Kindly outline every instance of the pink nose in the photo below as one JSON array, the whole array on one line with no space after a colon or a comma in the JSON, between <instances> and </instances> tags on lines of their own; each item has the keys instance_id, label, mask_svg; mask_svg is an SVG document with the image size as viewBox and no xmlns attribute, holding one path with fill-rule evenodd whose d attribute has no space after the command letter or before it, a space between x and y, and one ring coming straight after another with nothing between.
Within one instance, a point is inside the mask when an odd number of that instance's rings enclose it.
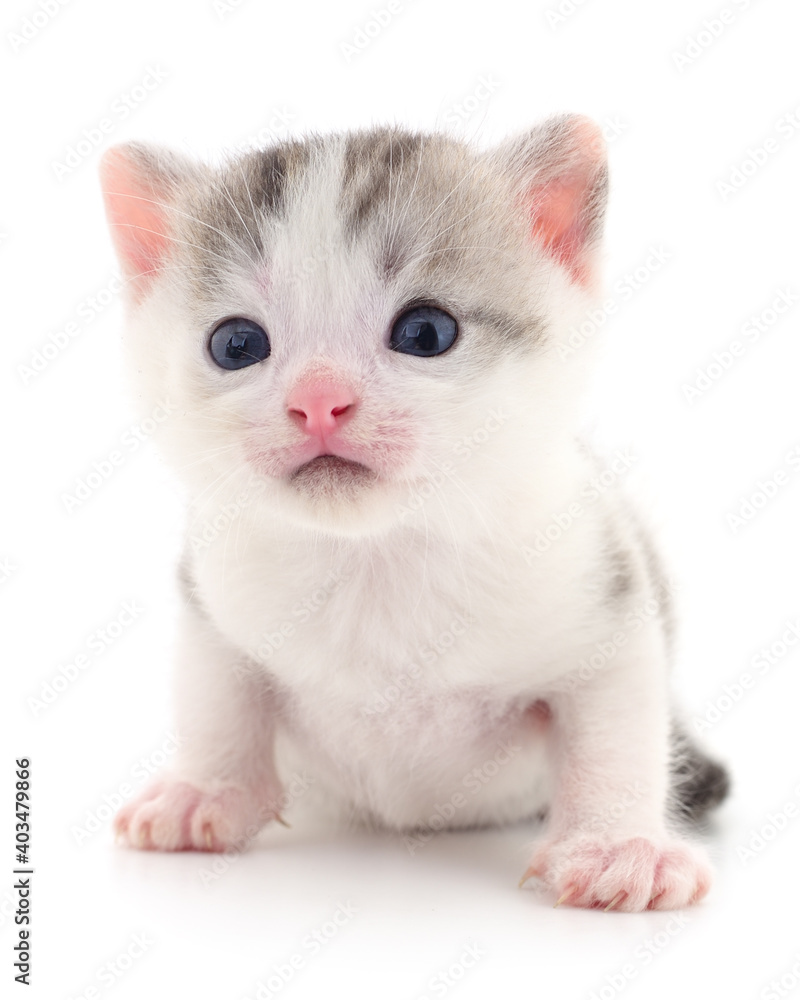
<instances>
[{"instance_id":1,"label":"pink nose","mask_svg":"<svg viewBox=\"0 0 800 1000\"><path fill-rule=\"evenodd\" d=\"M345 386L331 381L312 381L301 384L290 393L287 402L288 413L308 435L322 439L336 431L352 415L356 402L353 392Z\"/></svg>"}]
</instances>

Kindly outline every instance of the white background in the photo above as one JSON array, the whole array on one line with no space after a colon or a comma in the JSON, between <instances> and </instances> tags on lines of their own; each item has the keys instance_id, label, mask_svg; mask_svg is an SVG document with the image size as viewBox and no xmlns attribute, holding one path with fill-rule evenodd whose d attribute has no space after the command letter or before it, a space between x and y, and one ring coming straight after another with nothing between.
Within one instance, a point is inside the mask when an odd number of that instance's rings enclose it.
<instances>
[{"instance_id":1,"label":"white background","mask_svg":"<svg viewBox=\"0 0 800 1000\"><path fill-rule=\"evenodd\" d=\"M759 673L752 659L798 620L798 475L787 457L799 442L797 303L752 344L741 330L782 292L799 297L797 184L800 176L800 81L796 51L800 16L793 0L718 3L587 0L552 18L557 1L470 6L453 0L406 0L366 48L349 58L344 49L384 1L335 3L195 2L71 0L25 26L41 6L30 0L5 4L2 11L3 180L0 222L5 331L0 386L3 432L0 608L5 645L4 808L0 812L0 980L4 996L244 999L299 954L304 965L276 995L291 997L547 997L800 996L796 900L800 874L797 646ZM117 295L92 317L91 299L112 281L115 268L96 181L97 156L110 143L135 137L166 142L203 154L261 137L395 121L417 127L452 127L486 145L562 109L587 113L608 126L612 179L605 266L610 291L658 247L670 256L602 328L606 356L589 409L600 441L638 456L629 480L655 518L679 589L683 636L675 682L691 719L720 708L706 740L732 768L736 788L708 838L719 874L708 901L680 917L553 910L536 891L516 889L534 826L441 836L412 857L399 837L335 831L297 815L292 830L274 830L209 886L201 882L205 856L142 854L113 847L105 802L140 784L140 758L153 767L170 731L169 676L177 598L172 578L181 525L181 495L149 440L71 513L62 501L138 422L119 357L121 310ZM15 756L31 756L33 769L33 989L12 983L12 767ZM43 709L34 702L128 601L142 608L135 621ZM736 339L746 351L692 403L684 391ZM737 530L727 517L781 470L786 478L770 501ZM315 955L305 936L332 920L340 904L356 910ZM33 377L23 369L71 322L78 332ZM448 986L432 979L457 963L468 945L481 957ZM765 825L770 841L746 859L738 849ZM738 700L725 698L744 671L756 679ZM153 69L165 78L151 92L135 89ZM727 193L720 185L744 167L743 184ZM85 132L76 167L59 169ZM129 959L135 935L145 935L146 951Z\"/></svg>"}]
</instances>

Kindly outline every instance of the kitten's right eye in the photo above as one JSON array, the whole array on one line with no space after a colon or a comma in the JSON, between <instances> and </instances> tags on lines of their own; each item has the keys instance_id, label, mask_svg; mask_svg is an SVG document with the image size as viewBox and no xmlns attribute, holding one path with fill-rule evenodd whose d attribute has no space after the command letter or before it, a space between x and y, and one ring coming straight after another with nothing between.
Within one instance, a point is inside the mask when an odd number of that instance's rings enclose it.
<instances>
[{"instance_id":1,"label":"kitten's right eye","mask_svg":"<svg viewBox=\"0 0 800 1000\"><path fill-rule=\"evenodd\" d=\"M267 333L255 322L242 318L232 318L224 321L216 327L212 333L209 344L209 350L215 363L224 369L231 370L243 368L265 360L270 354L270 343Z\"/></svg>"}]
</instances>

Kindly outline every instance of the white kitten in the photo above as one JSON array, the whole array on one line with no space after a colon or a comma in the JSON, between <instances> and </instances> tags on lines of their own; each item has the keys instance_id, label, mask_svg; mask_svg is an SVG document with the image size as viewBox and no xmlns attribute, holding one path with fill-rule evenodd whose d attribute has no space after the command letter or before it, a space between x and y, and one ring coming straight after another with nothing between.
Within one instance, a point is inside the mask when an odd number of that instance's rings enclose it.
<instances>
[{"instance_id":1,"label":"white kitten","mask_svg":"<svg viewBox=\"0 0 800 1000\"><path fill-rule=\"evenodd\" d=\"M528 868L570 904L635 910L682 907L706 894L711 876L701 853L667 829L670 811L698 816L725 796L727 775L692 745L672 720L668 690L670 597L647 539L613 487L598 492L588 484L603 469L575 439L589 347L566 359L558 348L599 295L597 254L606 190L605 154L598 128L587 119L562 116L487 154L451 138L385 129L291 142L240 156L217 170L141 144L115 147L103 158L102 181L116 249L127 278L129 341L145 411L167 396L181 415L164 425L163 445L191 491L193 508L182 575L188 596L178 666L178 725L187 742L174 771L120 811L116 830L142 848L219 850L242 844L279 813L283 787L275 762L275 740L354 814L408 832L515 820L548 810L549 824Z\"/></svg>"}]
</instances>

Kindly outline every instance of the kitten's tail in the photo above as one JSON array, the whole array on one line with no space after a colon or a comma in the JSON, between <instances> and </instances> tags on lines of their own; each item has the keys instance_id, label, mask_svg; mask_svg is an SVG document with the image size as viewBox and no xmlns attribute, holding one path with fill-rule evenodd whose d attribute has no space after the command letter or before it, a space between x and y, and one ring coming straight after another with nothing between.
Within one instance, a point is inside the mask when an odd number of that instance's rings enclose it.
<instances>
[{"instance_id":1,"label":"kitten's tail","mask_svg":"<svg viewBox=\"0 0 800 1000\"><path fill-rule=\"evenodd\" d=\"M670 766L672 811L676 819L697 823L704 819L707 813L721 803L729 794L731 782L729 772L724 766L707 755L703 748L698 745L680 721L673 720L671 735L671 759Z\"/></svg>"}]
</instances>

